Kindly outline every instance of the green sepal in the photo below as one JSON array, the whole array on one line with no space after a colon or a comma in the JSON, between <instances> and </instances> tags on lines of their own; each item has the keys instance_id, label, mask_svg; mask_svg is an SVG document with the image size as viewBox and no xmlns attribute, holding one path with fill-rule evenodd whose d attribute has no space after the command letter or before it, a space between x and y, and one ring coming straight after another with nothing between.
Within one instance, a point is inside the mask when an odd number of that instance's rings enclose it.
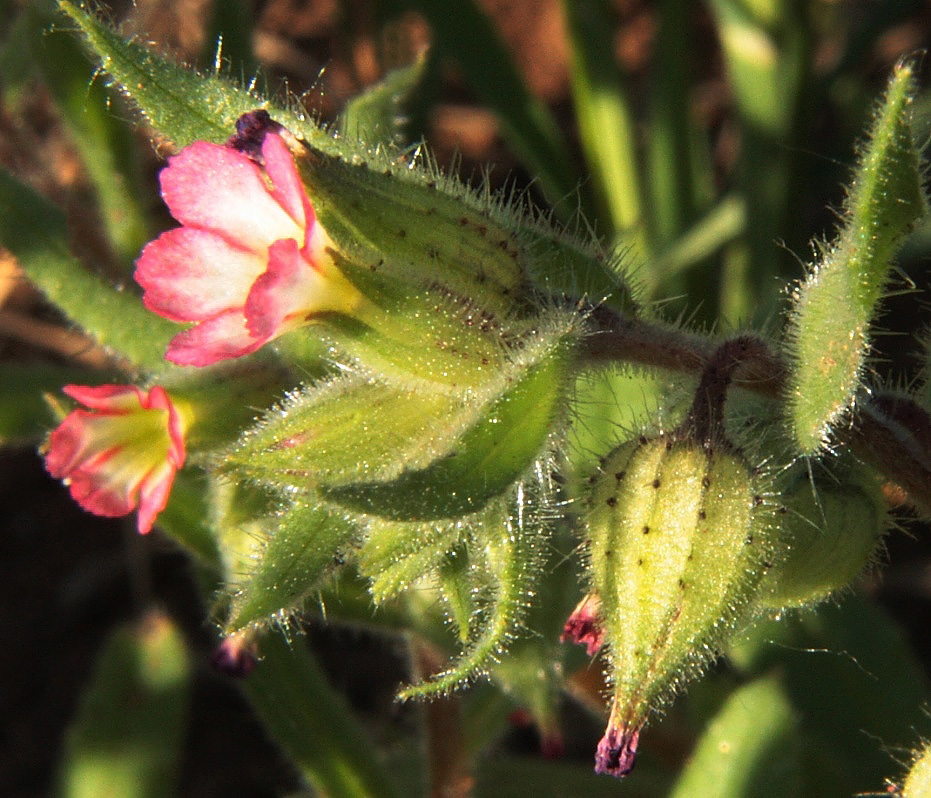
<instances>
[{"instance_id":1,"label":"green sepal","mask_svg":"<svg viewBox=\"0 0 931 798\"><path fill-rule=\"evenodd\" d=\"M137 296L91 273L70 253L65 215L62 210L4 171L0 169L0 206L4 209L0 217L0 244L11 251L30 280L73 321L101 345L130 362L130 367L156 372L167 368L163 357L170 338L178 332L176 325L149 312Z\"/></svg>"},{"instance_id":2,"label":"green sepal","mask_svg":"<svg viewBox=\"0 0 931 798\"><path fill-rule=\"evenodd\" d=\"M811 478L808 468L802 464L793 470L795 476L781 492L781 507L772 568L768 570L760 586L758 599L761 606L775 610L813 604L848 586L875 559L883 537L890 524L878 477L859 464L853 464L817 480Z\"/></svg>"},{"instance_id":3,"label":"green sepal","mask_svg":"<svg viewBox=\"0 0 931 798\"><path fill-rule=\"evenodd\" d=\"M370 593L376 604L380 604L390 599L424 579L434 575L459 542L463 534L463 524L458 520L439 523L433 522L422 524L399 522L376 518L371 521L367 537L358 554L358 565L361 573L370 580Z\"/></svg>"},{"instance_id":4,"label":"green sepal","mask_svg":"<svg viewBox=\"0 0 931 798\"><path fill-rule=\"evenodd\" d=\"M480 510L492 499L503 494L530 466L546 447L554 423L560 416L572 349L566 341L546 352L523 372L507 376L506 389L481 410L477 419L461 436L450 451L425 468L405 470L398 478L387 481L322 487L323 494L332 501L353 510L397 520L430 520L455 517Z\"/></svg>"},{"instance_id":5,"label":"green sepal","mask_svg":"<svg viewBox=\"0 0 931 798\"><path fill-rule=\"evenodd\" d=\"M599 623L608 652L614 701L612 718L629 733L640 728L654 709L666 701L722 647L751 600L769 554L770 516L751 469L742 456L726 445L705 445L673 435L628 442L606 457L593 485L587 528L591 588L600 600Z\"/></svg>"},{"instance_id":6,"label":"green sepal","mask_svg":"<svg viewBox=\"0 0 931 798\"><path fill-rule=\"evenodd\" d=\"M277 407L266 413L256 426L245 432L231 450L222 454L219 470L272 486L285 486L307 492L320 483L331 485L396 478L405 466L422 469L447 452L475 411L437 392L419 391L374 381L357 374L338 376L291 394Z\"/></svg>"},{"instance_id":7,"label":"green sepal","mask_svg":"<svg viewBox=\"0 0 931 798\"><path fill-rule=\"evenodd\" d=\"M296 501L265 521L264 527L267 537L249 572L238 578L229 619L224 625L229 634L249 628L287 620L303 607L304 602L333 570L342 564L345 553L358 534L357 526L351 519L316 502Z\"/></svg>"},{"instance_id":8,"label":"green sepal","mask_svg":"<svg viewBox=\"0 0 931 798\"><path fill-rule=\"evenodd\" d=\"M853 406L870 346L869 327L886 284L899 241L927 211L918 154L913 140L911 107L915 92L914 63L904 61L897 66L863 152L845 208L843 225L834 243L826 247L820 260L794 292L787 345L793 363L786 390L796 442L803 453L815 453L828 442L833 425Z\"/></svg>"},{"instance_id":9,"label":"green sepal","mask_svg":"<svg viewBox=\"0 0 931 798\"><path fill-rule=\"evenodd\" d=\"M445 568L441 568L440 585L465 646L459 657L444 671L420 683L406 687L398 694L402 700L424 698L443 694L463 686L478 674L483 674L504 652L515 635L532 599L542 564L550 528L537 514L526 512L524 486L517 489L514 501L503 506L513 508L513 513L499 512L496 520L490 511L482 524L474 526L472 539L450 554Z\"/></svg>"},{"instance_id":10,"label":"green sepal","mask_svg":"<svg viewBox=\"0 0 931 798\"><path fill-rule=\"evenodd\" d=\"M514 234L521 226L521 217L487 199L482 207L480 199L459 183L417 169L376 169L365 163L349 161L308 145L305 153L297 157L298 168L313 199L317 217L345 259L381 278L378 283L396 282L423 290L435 286L450 294L467 298L491 315L509 317L519 305L527 281Z\"/></svg>"}]
</instances>

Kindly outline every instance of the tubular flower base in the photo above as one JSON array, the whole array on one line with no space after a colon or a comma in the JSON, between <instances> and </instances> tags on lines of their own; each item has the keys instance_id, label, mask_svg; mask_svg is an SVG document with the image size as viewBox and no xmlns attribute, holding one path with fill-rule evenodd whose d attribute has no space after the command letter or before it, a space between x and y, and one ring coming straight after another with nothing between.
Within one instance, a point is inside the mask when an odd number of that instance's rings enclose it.
<instances>
[{"instance_id":1,"label":"tubular flower base","mask_svg":"<svg viewBox=\"0 0 931 798\"><path fill-rule=\"evenodd\" d=\"M225 146L201 141L195 142L170 159L160 176L162 195L174 218L184 226L166 232L145 247L137 263L135 278L144 289L144 302L149 309L173 321L195 322L195 326L175 336L166 353L167 360L183 365L202 366L252 353L269 341L321 315L352 311L361 297L341 275L328 252L331 242L317 220L279 127L262 110L241 117L235 134Z\"/></svg>"},{"instance_id":2,"label":"tubular flower base","mask_svg":"<svg viewBox=\"0 0 931 798\"><path fill-rule=\"evenodd\" d=\"M132 386L107 385L96 387L69 385L63 388L65 393L90 409L75 409L51 434L45 448L46 468L52 476L64 480L73 498L87 511L104 517L117 517L129 514L138 506L138 532L146 535L167 502L175 474L185 461L184 432L187 424L163 388L157 386L146 392Z\"/></svg>"}]
</instances>

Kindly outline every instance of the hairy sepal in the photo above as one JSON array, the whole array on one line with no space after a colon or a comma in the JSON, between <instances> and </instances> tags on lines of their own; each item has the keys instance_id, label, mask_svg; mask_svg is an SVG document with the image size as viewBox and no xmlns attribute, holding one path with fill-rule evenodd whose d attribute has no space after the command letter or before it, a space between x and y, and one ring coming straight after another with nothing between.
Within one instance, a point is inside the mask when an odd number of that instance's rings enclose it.
<instances>
[{"instance_id":1,"label":"hairy sepal","mask_svg":"<svg viewBox=\"0 0 931 798\"><path fill-rule=\"evenodd\" d=\"M869 329L887 281L899 241L927 211L918 152L914 143L911 123L915 64L905 61L897 66L864 148L845 207L842 226L834 243L824 246L821 258L793 293L787 344L792 363L786 391L795 440L803 453L814 454L829 442L832 429L854 403L870 346Z\"/></svg>"},{"instance_id":2,"label":"hairy sepal","mask_svg":"<svg viewBox=\"0 0 931 798\"><path fill-rule=\"evenodd\" d=\"M593 486L587 526L591 587L603 603L598 617L607 648L613 696L612 718L623 733L634 736L653 710L670 698L716 654L751 600L769 557L770 513L753 470L739 453L726 446L706 446L675 434L625 443L606 458Z\"/></svg>"},{"instance_id":3,"label":"hairy sepal","mask_svg":"<svg viewBox=\"0 0 931 798\"><path fill-rule=\"evenodd\" d=\"M336 568L342 565L346 552L359 536L359 525L350 517L315 501L298 500L281 508L279 512L265 518L261 525L265 538L246 573L237 580L229 617L224 629L229 634L288 621L290 617L302 609L306 600Z\"/></svg>"},{"instance_id":4,"label":"hairy sepal","mask_svg":"<svg viewBox=\"0 0 931 798\"><path fill-rule=\"evenodd\" d=\"M407 468L395 479L339 485L321 485L321 491L328 500L352 510L397 520L418 521L452 518L479 511L491 500L505 493L546 449L561 424L565 409L565 397L574 348L574 334L559 338L529 342L520 359L499 375L495 391L487 401L470 405L475 413L449 450L424 468Z\"/></svg>"},{"instance_id":5,"label":"hairy sepal","mask_svg":"<svg viewBox=\"0 0 931 798\"><path fill-rule=\"evenodd\" d=\"M773 558L773 567L768 570L760 586L759 605L770 610L812 605L847 587L876 559L884 534L891 524L883 499L879 478L865 467L856 463L847 463L843 468L835 467L834 473L814 479L803 461L791 470L787 486L780 491L781 504Z\"/></svg>"},{"instance_id":6,"label":"hairy sepal","mask_svg":"<svg viewBox=\"0 0 931 798\"><path fill-rule=\"evenodd\" d=\"M468 534L439 561L436 582L463 647L462 653L447 669L401 691L399 697L403 700L425 698L443 694L466 685L472 679L484 673L499 659L520 629L520 624L533 597L545 556L545 547L551 530L542 509L548 505L546 481L538 468L537 481L533 485L518 484L508 501L499 504L497 513L490 510L483 514L482 523L469 525Z\"/></svg>"}]
</instances>

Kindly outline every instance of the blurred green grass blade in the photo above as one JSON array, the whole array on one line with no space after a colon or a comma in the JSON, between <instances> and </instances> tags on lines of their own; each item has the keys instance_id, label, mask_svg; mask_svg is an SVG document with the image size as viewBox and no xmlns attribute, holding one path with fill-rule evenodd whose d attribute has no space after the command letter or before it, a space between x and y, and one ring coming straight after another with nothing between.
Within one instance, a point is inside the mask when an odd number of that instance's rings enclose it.
<instances>
[{"instance_id":1,"label":"blurred green grass blade","mask_svg":"<svg viewBox=\"0 0 931 798\"><path fill-rule=\"evenodd\" d=\"M788 798L800 795L801 767L798 737L793 709L779 681L774 678L762 678L741 687L730 696L699 739L697 745L671 793L670 798Z\"/></svg>"},{"instance_id":2,"label":"blurred green grass blade","mask_svg":"<svg viewBox=\"0 0 931 798\"><path fill-rule=\"evenodd\" d=\"M22 7L14 3L4 3L0 10L0 20L11 20L5 30L0 30L0 89L2 93L4 105L12 109L18 107L24 101L29 85L29 79L32 72L32 60L30 56L31 30L31 14L28 6Z\"/></svg>"},{"instance_id":3,"label":"blurred green grass blade","mask_svg":"<svg viewBox=\"0 0 931 798\"><path fill-rule=\"evenodd\" d=\"M59 208L4 171L0 169L0 205L4 210L0 215L0 244L11 251L30 280L74 322L103 346L126 358L142 370L158 371L165 367L163 356L169 340L179 330L177 326L148 311L137 296L112 285L87 271L79 261L70 254L65 216Z\"/></svg>"},{"instance_id":4,"label":"blurred green grass blade","mask_svg":"<svg viewBox=\"0 0 931 798\"><path fill-rule=\"evenodd\" d=\"M659 253L651 265L651 271L648 277L651 286L667 284L717 252L724 246L733 241L744 232L746 224L746 206L741 195L731 194L724 197L667 248Z\"/></svg>"},{"instance_id":5,"label":"blurred green grass blade","mask_svg":"<svg viewBox=\"0 0 931 798\"><path fill-rule=\"evenodd\" d=\"M710 153L703 134L699 131L693 117L692 79L697 54L692 43L695 38L693 11L695 5L689 0L663 0L659 4L659 24L653 60L653 77L647 97L650 134L647 141L648 189L650 197L651 225L657 249L667 246L696 221L696 216L710 200L714 189Z\"/></svg>"},{"instance_id":6,"label":"blurred green grass blade","mask_svg":"<svg viewBox=\"0 0 931 798\"><path fill-rule=\"evenodd\" d=\"M304 639L297 639L290 645L280 634L269 634L260 641L261 662L244 682L245 691L261 720L314 787L329 798L398 798L393 782L379 764L371 742L351 713L344 699L331 688L324 674L307 649Z\"/></svg>"},{"instance_id":7,"label":"blurred green grass blade","mask_svg":"<svg viewBox=\"0 0 931 798\"><path fill-rule=\"evenodd\" d=\"M176 794L178 767L185 730L188 698L189 663L181 634L166 617L152 614L137 627L119 629L105 645L90 685L67 738L57 794L64 798L99 798L113 795L122 798L170 798Z\"/></svg>"},{"instance_id":8,"label":"blurred green grass blade","mask_svg":"<svg viewBox=\"0 0 931 798\"><path fill-rule=\"evenodd\" d=\"M804 119L799 112L810 72L813 48L806 4L800 0L752 5L738 0L710 0L709 5L714 15L741 124L741 146L738 180L748 209L744 251L734 251L732 260L721 276L721 315L735 324L749 314L761 321L771 316L777 299L774 287L792 263L776 243L788 237L795 164L795 149Z\"/></svg>"},{"instance_id":9,"label":"blurred green grass blade","mask_svg":"<svg viewBox=\"0 0 931 798\"><path fill-rule=\"evenodd\" d=\"M425 54L409 65L388 72L382 80L349 100L340 117L338 127L341 133L355 138L372 146L377 143L386 143L401 146L407 143L407 120L406 109L413 95L417 93L424 79L429 62Z\"/></svg>"},{"instance_id":10,"label":"blurred green grass blade","mask_svg":"<svg viewBox=\"0 0 931 798\"><path fill-rule=\"evenodd\" d=\"M623 234L628 241L633 241L637 254L647 260L649 253L649 236L647 231L634 118L621 73L615 61L611 9L607 0L563 0L563 9L568 24L571 58L570 78L576 118L588 168L592 175L599 205L611 240Z\"/></svg>"},{"instance_id":11,"label":"blurred green grass blade","mask_svg":"<svg viewBox=\"0 0 931 798\"><path fill-rule=\"evenodd\" d=\"M550 202L565 217L578 210L578 177L571 166L572 160L553 117L544 104L530 93L491 22L480 9L474 0L456 0L452 2L437 2L433 0L397 0L401 6L416 9L429 21L435 37L435 46L441 54L456 61L477 96L497 115L508 143L532 176L537 178L540 186Z\"/></svg>"},{"instance_id":12,"label":"blurred green grass blade","mask_svg":"<svg viewBox=\"0 0 931 798\"><path fill-rule=\"evenodd\" d=\"M49 29L59 18L52 2L30 4L30 38L32 61L53 96L93 186L107 238L128 267L151 235L139 198L143 196L137 156L137 143L127 125L119 120L109 105L110 98L101 80L92 79L93 70L78 41L67 31Z\"/></svg>"},{"instance_id":13,"label":"blurred green grass blade","mask_svg":"<svg viewBox=\"0 0 931 798\"><path fill-rule=\"evenodd\" d=\"M49 364L28 364L6 363L0 366L0 445L37 444L58 422L48 404L40 399L43 393L59 394L60 388L67 383L95 385L105 381L99 372L65 367Z\"/></svg>"},{"instance_id":14,"label":"blurred green grass blade","mask_svg":"<svg viewBox=\"0 0 931 798\"><path fill-rule=\"evenodd\" d=\"M252 78L258 74L258 64L253 51L252 35L254 22L253 15L253 4L247 0L218 0L212 3L212 10L203 51L200 60L201 66L206 69L212 69L217 72L225 71L241 84L247 85Z\"/></svg>"}]
</instances>

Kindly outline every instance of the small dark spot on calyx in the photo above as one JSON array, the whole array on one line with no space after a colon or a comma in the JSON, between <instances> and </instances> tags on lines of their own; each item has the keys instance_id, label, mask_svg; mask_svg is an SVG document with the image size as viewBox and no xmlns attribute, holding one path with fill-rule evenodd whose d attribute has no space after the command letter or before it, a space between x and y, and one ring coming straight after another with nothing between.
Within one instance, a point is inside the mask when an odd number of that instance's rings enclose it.
<instances>
[{"instance_id":1,"label":"small dark spot on calyx","mask_svg":"<svg viewBox=\"0 0 931 798\"><path fill-rule=\"evenodd\" d=\"M613 496L607 498L605 503L610 507L614 508L617 504L617 498Z\"/></svg>"},{"instance_id":2,"label":"small dark spot on calyx","mask_svg":"<svg viewBox=\"0 0 931 798\"><path fill-rule=\"evenodd\" d=\"M618 482L619 481L623 480L627 472L622 470L615 473L615 478Z\"/></svg>"},{"instance_id":3,"label":"small dark spot on calyx","mask_svg":"<svg viewBox=\"0 0 931 798\"><path fill-rule=\"evenodd\" d=\"M642 533L645 535L649 534L651 530L649 525L644 525L642 528Z\"/></svg>"},{"instance_id":4,"label":"small dark spot on calyx","mask_svg":"<svg viewBox=\"0 0 931 798\"><path fill-rule=\"evenodd\" d=\"M653 479L652 486L655 490L656 489L660 488L661 484L661 482L659 478Z\"/></svg>"}]
</instances>

